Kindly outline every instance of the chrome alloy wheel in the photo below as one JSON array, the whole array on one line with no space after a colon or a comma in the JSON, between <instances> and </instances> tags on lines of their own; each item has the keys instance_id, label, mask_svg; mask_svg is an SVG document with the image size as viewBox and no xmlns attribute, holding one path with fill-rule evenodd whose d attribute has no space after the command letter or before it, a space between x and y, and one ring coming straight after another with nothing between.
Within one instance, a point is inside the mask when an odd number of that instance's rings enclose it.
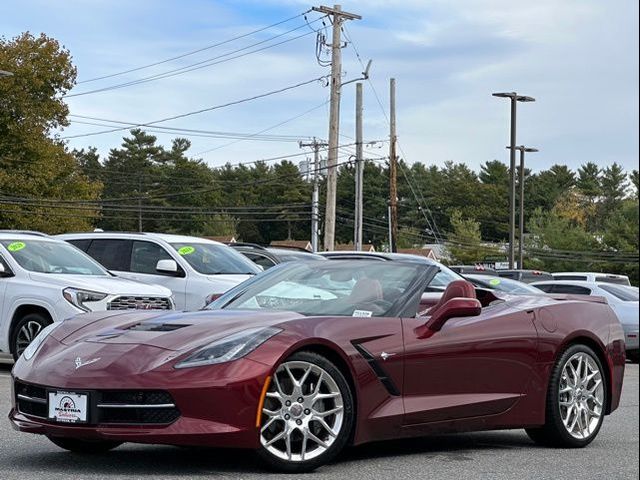
<instances>
[{"instance_id":1,"label":"chrome alloy wheel","mask_svg":"<svg viewBox=\"0 0 640 480\"><path fill-rule=\"evenodd\" d=\"M261 444L268 452L280 459L293 462L304 462L320 456L330 448L337 438L343 424L344 416L343 398L337 383L328 372L315 364L303 361L289 361L280 365L274 375L265 399L260 434Z\"/></svg>"},{"instance_id":2,"label":"chrome alloy wheel","mask_svg":"<svg viewBox=\"0 0 640 480\"><path fill-rule=\"evenodd\" d=\"M40 333L43 328L42 324L34 320L30 320L21 327L17 334L16 339L16 352L19 357L28 346L36 337Z\"/></svg>"},{"instance_id":3,"label":"chrome alloy wheel","mask_svg":"<svg viewBox=\"0 0 640 480\"><path fill-rule=\"evenodd\" d=\"M564 365L561 378L558 397L561 419L568 433L576 439L585 439L591 436L597 429L603 413L604 403L604 392L603 377L596 361L592 356L584 352L579 352L572 356Z\"/></svg>"}]
</instances>

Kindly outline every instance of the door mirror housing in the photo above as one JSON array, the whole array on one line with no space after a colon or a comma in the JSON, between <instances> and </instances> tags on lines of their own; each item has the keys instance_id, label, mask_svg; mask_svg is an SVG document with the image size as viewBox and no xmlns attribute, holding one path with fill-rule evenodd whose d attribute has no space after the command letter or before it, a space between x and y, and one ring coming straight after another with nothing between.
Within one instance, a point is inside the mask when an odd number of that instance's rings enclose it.
<instances>
[{"instance_id":1,"label":"door mirror housing","mask_svg":"<svg viewBox=\"0 0 640 480\"><path fill-rule=\"evenodd\" d=\"M171 274L176 276L178 273L178 266L176 261L172 259L162 259L157 262L156 269L158 272Z\"/></svg>"},{"instance_id":2,"label":"door mirror housing","mask_svg":"<svg viewBox=\"0 0 640 480\"><path fill-rule=\"evenodd\" d=\"M450 318L469 317L481 315L482 307L481 303L476 298L452 298L445 303L432 313L427 322L416 329L416 335L420 338L426 338L441 330L444 325Z\"/></svg>"}]
</instances>

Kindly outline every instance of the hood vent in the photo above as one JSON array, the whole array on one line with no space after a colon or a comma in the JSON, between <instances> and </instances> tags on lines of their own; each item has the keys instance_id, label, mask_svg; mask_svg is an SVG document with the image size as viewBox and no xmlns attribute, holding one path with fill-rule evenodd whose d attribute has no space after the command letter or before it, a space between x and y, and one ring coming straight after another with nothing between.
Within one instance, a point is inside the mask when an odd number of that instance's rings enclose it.
<instances>
[{"instance_id":1,"label":"hood vent","mask_svg":"<svg viewBox=\"0 0 640 480\"><path fill-rule=\"evenodd\" d=\"M148 323L139 323L132 326L127 330L140 331L166 332L174 331L191 325L186 324L155 323L150 322Z\"/></svg>"}]
</instances>

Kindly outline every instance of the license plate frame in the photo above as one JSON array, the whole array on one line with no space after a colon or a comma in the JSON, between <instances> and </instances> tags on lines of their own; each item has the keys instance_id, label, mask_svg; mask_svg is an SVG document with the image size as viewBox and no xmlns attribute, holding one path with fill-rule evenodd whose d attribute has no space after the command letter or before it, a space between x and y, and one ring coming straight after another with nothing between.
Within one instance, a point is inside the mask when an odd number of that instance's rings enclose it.
<instances>
[{"instance_id":1,"label":"license plate frame","mask_svg":"<svg viewBox=\"0 0 640 480\"><path fill-rule=\"evenodd\" d=\"M84 392L80 392L57 390L51 390L47 392L48 408L48 416L49 420L59 423L74 424L85 424L89 422L89 413L90 407L89 394Z\"/></svg>"}]
</instances>

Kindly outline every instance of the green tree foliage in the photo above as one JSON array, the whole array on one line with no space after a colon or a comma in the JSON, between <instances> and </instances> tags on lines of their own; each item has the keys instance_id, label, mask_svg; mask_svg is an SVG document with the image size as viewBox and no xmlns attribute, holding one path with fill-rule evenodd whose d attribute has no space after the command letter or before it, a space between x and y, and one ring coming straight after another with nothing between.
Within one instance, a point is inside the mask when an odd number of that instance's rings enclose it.
<instances>
[{"instance_id":1,"label":"green tree foliage","mask_svg":"<svg viewBox=\"0 0 640 480\"><path fill-rule=\"evenodd\" d=\"M63 205L66 200L82 200L90 202L100 195L101 183L92 181L83 174L72 155L61 141L51 134L56 130L67 125L68 108L61 97L75 84L76 70L71 61L70 53L56 41L44 35L37 37L25 33L10 40L0 38L0 69L12 72L13 76L0 79L0 198L12 197L13 203L4 199L0 213L0 228L16 228L40 230L52 233L89 228L96 218L97 210L91 206L51 209L36 201L40 198L53 199Z\"/></svg>"}]
</instances>

